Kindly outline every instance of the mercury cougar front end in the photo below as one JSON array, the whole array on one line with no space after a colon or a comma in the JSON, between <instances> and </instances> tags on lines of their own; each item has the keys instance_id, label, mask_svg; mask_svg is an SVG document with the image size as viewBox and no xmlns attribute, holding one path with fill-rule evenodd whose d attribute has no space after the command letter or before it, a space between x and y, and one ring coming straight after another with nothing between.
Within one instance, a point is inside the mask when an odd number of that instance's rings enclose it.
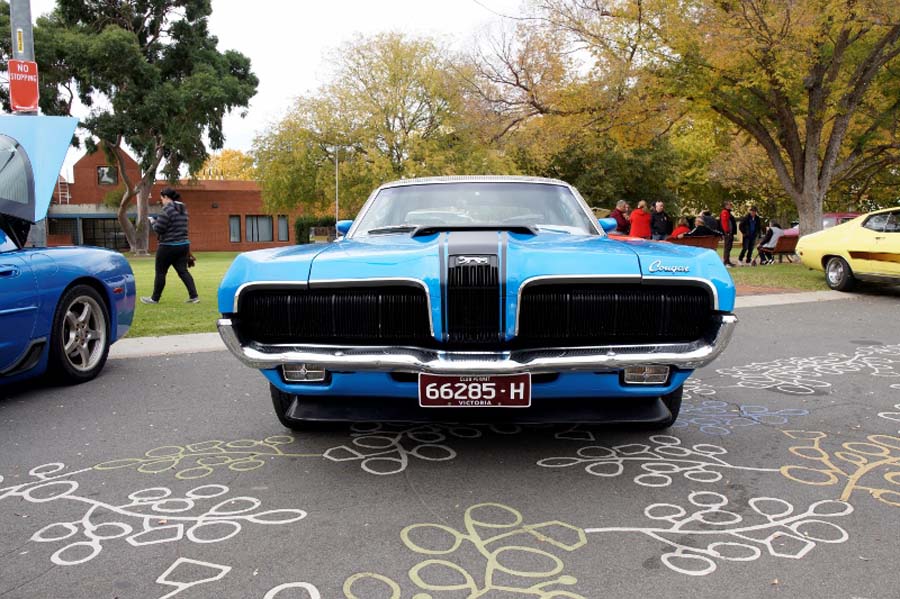
<instances>
[{"instance_id":1,"label":"mercury cougar front end","mask_svg":"<svg viewBox=\"0 0 900 599\"><path fill-rule=\"evenodd\" d=\"M229 349L244 363L263 372L270 383L276 414L291 429L321 420L478 419L497 416L517 421L642 422L665 427L673 422L680 406L682 386L692 370L710 362L725 348L735 325L733 282L713 251L664 243L610 240L574 188L556 180L508 177L455 177L398 181L381 187L373 193L353 223L338 223L346 234L334 244L298 246L247 253L237 257L219 290L219 330Z\"/></svg>"}]
</instances>

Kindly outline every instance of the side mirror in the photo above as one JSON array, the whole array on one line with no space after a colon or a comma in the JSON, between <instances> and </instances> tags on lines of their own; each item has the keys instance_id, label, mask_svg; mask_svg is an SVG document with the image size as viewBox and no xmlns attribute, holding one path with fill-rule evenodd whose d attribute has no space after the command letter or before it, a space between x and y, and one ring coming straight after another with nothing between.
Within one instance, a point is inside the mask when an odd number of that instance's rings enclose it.
<instances>
[{"instance_id":1,"label":"side mirror","mask_svg":"<svg viewBox=\"0 0 900 599\"><path fill-rule=\"evenodd\" d=\"M348 232L352 225L353 221L351 220L340 220L336 222L336 231L339 236L344 236Z\"/></svg>"},{"instance_id":2,"label":"side mirror","mask_svg":"<svg viewBox=\"0 0 900 599\"><path fill-rule=\"evenodd\" d=\"M613 218L602 218L597 220L603 230L603 231L607 233L616 229L618 225L617 226L617 221Z\"/></svg>"}]
</instances>

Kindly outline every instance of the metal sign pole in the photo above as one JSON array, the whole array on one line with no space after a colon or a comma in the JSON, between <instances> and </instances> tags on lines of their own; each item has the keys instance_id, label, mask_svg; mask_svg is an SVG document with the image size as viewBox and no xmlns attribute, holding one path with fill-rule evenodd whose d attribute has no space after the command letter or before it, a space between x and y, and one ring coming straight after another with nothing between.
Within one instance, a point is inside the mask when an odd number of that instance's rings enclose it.
<instances>
[{"instance_id":1,"label":"metal sign pole","mask_svg":"<svg viewBox=\"0 0 900 599\"><path fill-rule=\"evenodd\" d=\"M30 0L10 0L10 20L11 26L13 58L19 60L23 60L34 61L34 55L33 34L31 13Z\"/></svg>"}]
</instances>

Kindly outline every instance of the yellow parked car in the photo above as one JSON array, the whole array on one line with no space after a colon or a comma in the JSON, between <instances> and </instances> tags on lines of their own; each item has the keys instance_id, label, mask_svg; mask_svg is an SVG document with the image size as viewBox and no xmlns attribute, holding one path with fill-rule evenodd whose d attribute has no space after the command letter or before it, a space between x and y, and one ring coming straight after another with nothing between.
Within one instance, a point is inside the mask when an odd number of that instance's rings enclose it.
<instances>
[{"instance_id":1,"label":"yellow parked car","mask_svg":"<svg viewBox=\"0 0 900 599\"><path fill-rule=\"evenodd\" d=\"M825 272L826 282L833 290L850 291L859 280L900 283L900 207L870 212L837 226L801 237L797 245L797 252L806 267Z\"/></svg>"}]
</instances>

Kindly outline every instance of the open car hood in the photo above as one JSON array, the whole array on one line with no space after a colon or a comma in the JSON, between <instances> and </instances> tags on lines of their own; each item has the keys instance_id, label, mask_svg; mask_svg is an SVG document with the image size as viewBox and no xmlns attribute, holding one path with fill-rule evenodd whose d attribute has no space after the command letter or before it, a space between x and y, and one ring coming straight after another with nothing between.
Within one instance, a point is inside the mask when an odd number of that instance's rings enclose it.
<instances>
[{"instance_id":1,"label":"open car hood","mask_svg":"<svg viewBox=\"0 0 900 599\"><path fill-rule=\"evenodd\" d=\"M54 187L78 122L77 118L44 116L0 116L0 215L33 223L46 217L52 197Z\"/></svg>"}]
</instances>

